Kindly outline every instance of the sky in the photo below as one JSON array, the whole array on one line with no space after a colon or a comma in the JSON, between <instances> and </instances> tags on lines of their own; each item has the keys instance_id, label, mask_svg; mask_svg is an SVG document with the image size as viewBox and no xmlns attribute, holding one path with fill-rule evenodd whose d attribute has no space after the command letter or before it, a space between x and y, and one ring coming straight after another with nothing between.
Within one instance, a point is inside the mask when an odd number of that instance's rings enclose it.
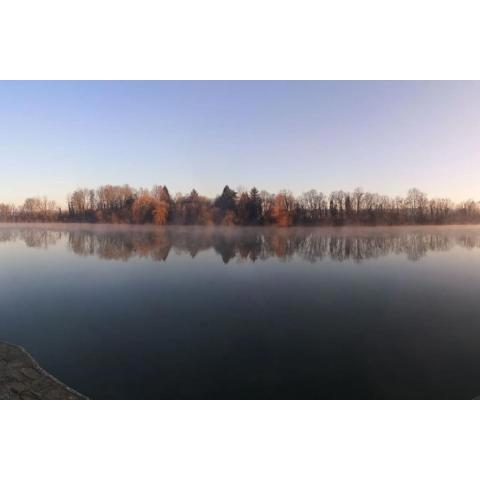
<instances>
[{"instance_id":1,"label":"sky","mask_svg":"<svg viewBox=\"0 0 480 480\"><path fill-rule=\"evenodd\" d=\"M433 197L446 196L458 201L469 198L480 200L480 82L169 82L59 82L0 82L0 202L21 204L27 196L47 196L65 205L68 193L79 187L95 188L103 184L129 184L136 187L166 184L172 194L196 189L203 195L214 197L225 186L265 189L272 192L287 188L296 195L313 188L327 193L333 190L349 191L360 185L366 190L394 196L405 195L409 188L416 187Z\"/></svg>"}]
</instances>

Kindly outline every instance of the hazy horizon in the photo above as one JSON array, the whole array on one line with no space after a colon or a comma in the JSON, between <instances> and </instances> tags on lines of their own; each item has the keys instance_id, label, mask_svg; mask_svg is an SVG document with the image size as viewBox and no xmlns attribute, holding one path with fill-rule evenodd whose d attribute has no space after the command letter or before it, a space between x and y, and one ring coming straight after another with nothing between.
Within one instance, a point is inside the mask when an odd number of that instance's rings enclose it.
<instances>
[{"instance_id":1,"label":"hazy horizon","mask_svg":"<svg viewBox=\"0 0 480 480\"><path fill-rule=\"evenodd\" d=\"M274 192L287 188L297 195L312 188L326 192L340 189L350 191L357 187L391 196L405 195L409 188L416 187L433 197L446 196L457 202L470 198L479 199L477 157L480 150L480 84L475 82L103 82L0 82L0 167L0 202L21 204L26 197L46 196L62 205L66 204L66 195L79 187L95 188L103 184L129 184L136 187L164 184L174 193L196 189L202 194L212 198L219 194L224 185L253 187Z\"/></svg>"}]
</instances>

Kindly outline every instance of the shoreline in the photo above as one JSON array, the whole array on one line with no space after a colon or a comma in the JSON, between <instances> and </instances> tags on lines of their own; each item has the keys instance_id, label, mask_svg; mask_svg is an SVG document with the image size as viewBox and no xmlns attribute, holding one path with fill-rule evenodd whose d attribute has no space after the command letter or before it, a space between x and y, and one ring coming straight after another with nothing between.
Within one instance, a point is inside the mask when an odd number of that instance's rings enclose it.
<instances>
[{"instance_id":1,"label":"shoreline","mask_svg":"<svg viewBox=\"0 0 480 480\"><path fill-rule=\"evenodd\" d=\"M200 225L194 224L190 225L174 224L159 225L151 224L108 223L90 222L4 222L0 221L0 228L16 227L56 229L61 230L67 230L72 227L86 229L88 230L93 229L103 230L107 229L148 231L149 230L163 230L172 229L179 230L183 229L188 230L222 230L226 231L241 230L277 230L281 231L298 230L332 230L336 231L341 230L353 230L410 229L457 229L480 228L480 223L425 224L380 224L370 225L364 224L328 225L291 225L287 226L271 225Z\"/></svg>"},{"instance_id":2,"label":"shoreline","mask_svg":"<svg viewBox=\"0 0 480 480\"><path fill-rule=\"evenodd\" d=\"M42 368L32 356L21 346L8 343L0 340L0 400L85 400L88 398L68 386Z\"/></svg>"}]
</instances>

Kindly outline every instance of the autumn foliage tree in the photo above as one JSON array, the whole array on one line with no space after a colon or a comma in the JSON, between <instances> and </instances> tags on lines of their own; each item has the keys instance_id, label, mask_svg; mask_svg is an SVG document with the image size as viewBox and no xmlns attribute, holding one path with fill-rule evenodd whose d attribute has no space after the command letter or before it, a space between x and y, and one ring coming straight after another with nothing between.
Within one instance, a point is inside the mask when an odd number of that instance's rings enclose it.
<instances>
[{"instance_id":1,"label":"autumn foliage tree","mask_svg":"<svg viewBox=\"0 0 480 480\"><path fill-rule=\"evenodd\" d=\"M7 203L0 203L0 222L87 222L168 225L273 225L285 227L297 225L321 226L326 225L340 226L345 225L379 225L480 223L480 203L471 199L455 204L447 198L430 198L418 189L410 189L405 197L389 197L358 188L351 192L340 190L334 191L327 195L314 189L295 197L291 192L284 190L275 195L254 187L249 191L242 189L239 194L227 185L214 200L200 194L195 188L187 195L179 193L172 197L165 185L156 185L149 190L143 188L137 189L127 185L104 185L94 189L80 188L69 194L66 209L45 197L29 197L19 206Z\"/></svg>"},{"instance_id":2,"label":"autumn foliage tree","mask_svg":"<svg viewBox=\"0 0 480 480\"><path fill-rule=\"evenodd\" d=\"M275 196L272 213L272 217L275 223L279 226L286 227L292 225L294 218L294 206L295 202L294 198L292 194L286 191L283 191Z\"/></svg>"}]
</instances>

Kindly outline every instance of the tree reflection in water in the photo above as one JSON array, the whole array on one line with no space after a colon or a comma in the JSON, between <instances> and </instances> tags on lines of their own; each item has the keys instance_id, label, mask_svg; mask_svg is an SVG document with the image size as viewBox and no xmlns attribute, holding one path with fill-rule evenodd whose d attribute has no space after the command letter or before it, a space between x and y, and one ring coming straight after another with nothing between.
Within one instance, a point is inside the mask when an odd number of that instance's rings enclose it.
<instances>
[{"instance_id":1,"label":"tree reflection in water","mask_svg":"<svg viewBox=\"0 0 480 480\"><path fill-rule=\"evenodd\" d=\"M9 226L0 228L0 242L14 242L23 241L27 247L46 248L64 241L72 252L81 256L96 256L102 259L125 261L133 257L147 257L157 261L166 261L172 248L176 254L188 254L193 258L202 251L214 250L226 264L234 259L253 262L274 257L285 261L295 256L310 262L319 261L326 257L336 261L349 261L359 262L391 254L404 255L411 261L417 261L430 252L447 251L456 246L471 249L480 248L480 228L405 228L337 229L303 228L299 229L257 228L242 227L238 228L180 227L150 228L111 228L65 227L59 228L43 226Z\"/></svg>"}]
</instances>

